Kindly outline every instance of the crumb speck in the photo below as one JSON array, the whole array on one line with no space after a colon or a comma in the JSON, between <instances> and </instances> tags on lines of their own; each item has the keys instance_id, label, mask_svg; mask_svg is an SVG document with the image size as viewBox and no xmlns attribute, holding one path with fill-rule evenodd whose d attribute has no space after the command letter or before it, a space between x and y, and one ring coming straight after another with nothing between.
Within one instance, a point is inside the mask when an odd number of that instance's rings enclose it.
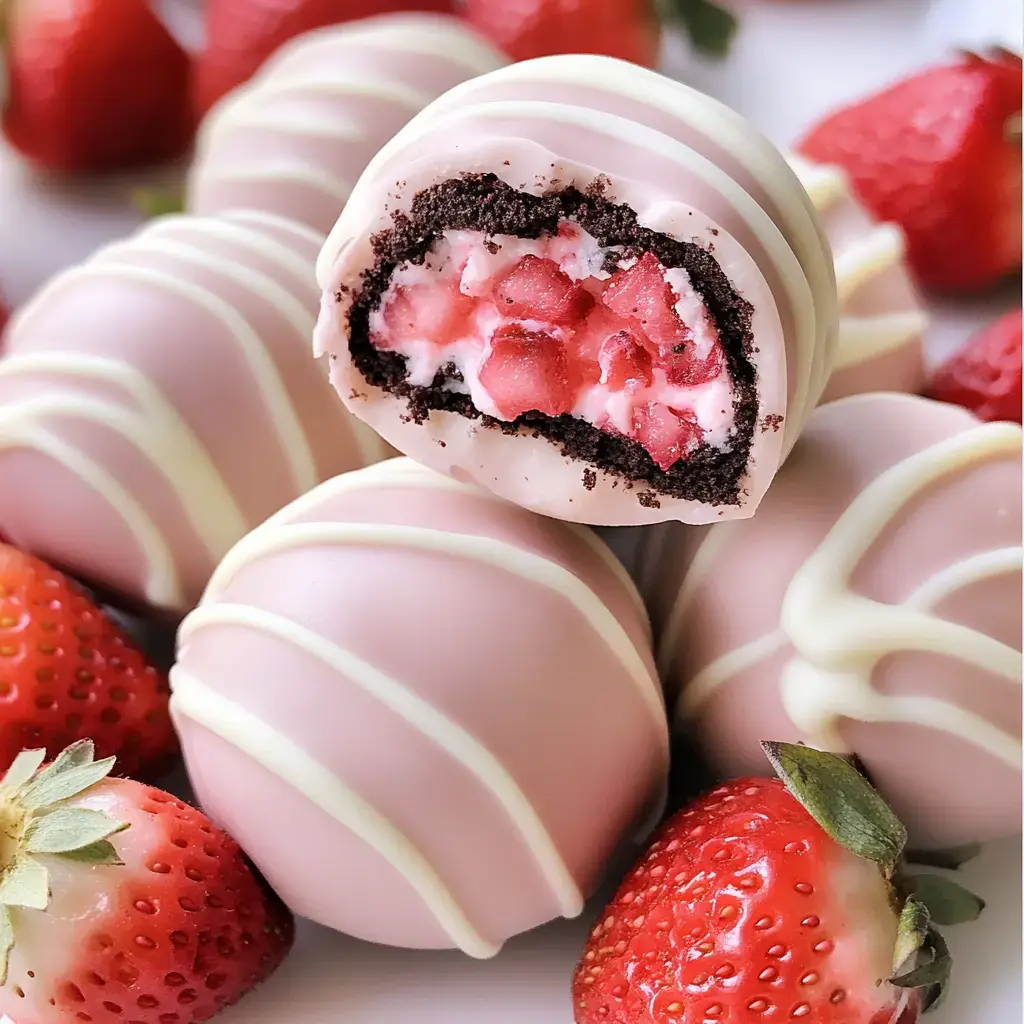
<instances>
[{"instance_id":1,"label":"crumb speck","mask_svg":"<svg viewBox=\"0 0 1024 1024\"><path fill-rule=\"evenodd\" d=\"M652 509L661 509L661 504L654 491L649 490L645 490L637 492L637 498L640 505L645 508Z\"/></svg>"},{"instance_id":2,"label":"crumb speck","mask_svg":"<svg viewBox=\"0 0 1024 1024\"><path fill-rule=\"evenodd\" d=\"M761 432L765 433L770 430L777 433L784 420L783 416L776 414L771 414L763 418L761 425Z\"/></svg>"},{"instance_id":3,"label":"crumb speck","mask_svg":"<svg viewBox=\"0 0 1024 1024\"><path fill-rule=\"evenodd\" d=\"M582 480L584 488L588 491L592 491L596 487L597 479L597 473L592 469L588 468L583 470Z\"/></svg>"}]
</instances>

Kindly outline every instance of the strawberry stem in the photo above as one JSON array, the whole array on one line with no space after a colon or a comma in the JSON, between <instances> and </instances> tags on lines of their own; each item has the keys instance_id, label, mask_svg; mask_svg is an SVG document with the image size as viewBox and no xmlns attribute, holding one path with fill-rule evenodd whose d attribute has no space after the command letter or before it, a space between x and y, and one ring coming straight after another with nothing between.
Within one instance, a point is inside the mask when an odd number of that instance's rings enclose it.
<instances>
[{"instance_id":1,"label":"strawberry stem","mask_svg":"<svg viewBox=\"0 0 1024 1024\"><path fill-rule=\"evenodd\" d=\"M727 56L739 24L737 19L731 11L710 0L656 0L657 12L664 23L678 26L686 32L694 48L702 55L717 59Z\"/></svg>"},{"instance_id":2,"label":"strawberry stem","mask_svg":"<svg viewBox=\"0 0 1024 1024\"><path fill-rule=\"evenodd\" d=\"M6 977L9 954L15 940L11 907L45 911L50 901L50 882L45 860L36 860L36 854L65 857L95 865L122 863L108 838L129 827L100 811L64 804L106 778L114 766L114 757L95 762L93 741L86 739L71 745L44 767L45 750L30 750L19 753L0 782L0 986Z\"/></svg>"}]
</instances>

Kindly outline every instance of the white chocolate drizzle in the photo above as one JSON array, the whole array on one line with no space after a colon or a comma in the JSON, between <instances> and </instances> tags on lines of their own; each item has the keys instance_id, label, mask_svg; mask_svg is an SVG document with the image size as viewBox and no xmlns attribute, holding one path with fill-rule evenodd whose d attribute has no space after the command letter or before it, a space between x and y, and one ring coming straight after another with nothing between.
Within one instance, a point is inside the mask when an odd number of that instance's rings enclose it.
<instances>
[{"instance_id":1,"label":"white chocolate drizzle","mask_svg":"<svg viewBox=\"0 0 1024 1024\"><path fill-rule=\"evenodd\" d=\"M295 294L261 273L197 247L205 230L253 248L287 269L312 304L316 292L311 267L284 245L252 228L261 218L228 217L220 221L171 217L154 222L134 238L100 249L88 262L61 273L18 313L11 326L13 345L0 361L0 380L40 374L62 382L39 397L6 402L0 415L0 448L34 448L63 465L119 514L147 565L147 599L157 606L177 606L183 600L175 560L169 544L137 496L131 495L110 471L98 465L73 444L58 437L61 420L95 423L129 443L170 486L192 530L215 562L251 527L219 468L183 416L155 384L129 362L66 349L42 353L17 351L17 332L31 333L33 320L59 290L78 280L113 279L136 281L169 294L212 316L241 351L276 429L298 494L316 486L318 475L311 447L293 401L265 342L241 313L212 290L219 275L272 306L295 334L295 344L305 347L315 320ZM167 271L131 263L148 254L163 256L196 270L213 283L208 289ZM384 443L360 440L365 455L380 458L386 450ZM125 397L122 402L87 389L95 382Z\"/></svg>"},{"instance_id":2,"label":"white chocolate drizzle","mask_svg":"<svg viewBox=\"0 0 1024 1024\"><path fill-rule=\"evenodd\" d=\"M183 646L200 630L219 625L236 625L271 636L318 660L375 699L429 739L470 772L504 809L532 854L540 871L556 898L563 917L574 918L582 912L584 899L554 841L536 811L510 774L488 749L468 732L410 689L342 647L286 617L247 605L223 603L201 606L185 620L179 633L179 644Z\"/></svg>"},{"instance_id":3,"label":"white chocolate drizzle","mask_svg":"<svg viewBox=\"0 0 1024 1024\"><path fill-rule=\"evenodd\" d=\"M558 564L508 543L479 535L456 533L419 527L356 523L316 522L312 523L275 523L273 529L257 529L242 539L225 557L211 578L203 602L214 600L246 565L264 556L313 545L364 545L405 548L440 553L489 565L547 588L563 597L589 624L632 679L657 725L667 755L667 731L660 728L664 707L659 687L633 642L619 622L603 603L581 580Z\"/></svg>"},{"instance_id":4,"label":"white chocolate drizzle","mask_svg":"<svg viewBox=\"0 0 1024 1024\"><path fill-rule=\"evenodd\" d=\"M904 722L928 726L972 744L1018 770L1021 766L1021 743L997 726L949 702L929 697L881 694L872 687L872 675L885 656L900 652L926 652L943 655L1021 686L1021 652L965 625L936 617L931 610L943 600L976 583L1022 571L1022 548L1000 548L973 554L937 572L899 605L886 605L850 591L849 582L858 565L895 515L930 485L984 462L1020 458L1021 431L1011 424L991 423L974 427L919 452L884 471L857 496L789 582L781 605L780 628L724 655L699 671L686 685L676 710L678 722L697 714L715 691L737 673L752 667L791 645L796 651L782 671L780 686L783 706L791 721L819 748L845 751L839 727L843 718L869 722ZM675 630L666 633L662 645L662 663L670 665L680 634L681 616ZM693 564L699 578L706 568L696 558Z\"/></svg>"},{"instance_id":5,"label":"white chocolate drizzle","mask_svg":"<svg viewBox=\"0 0 1024 1024\"><path fill-rule=\"evenodd\" d=\"M503 500L492 493L436 472L409 458L394 458L367 465L364 469L340 475L321 485L317 490L303 495L269 518L266 523L287 522L317 509L325 498L360 490L373 490L390 487L400 488L409 487L442 491L450 491L491 503L504 504ZM621 585L632 603L650 640L651 628L645 604L635 583L622 564L597 533L588 527L564 521L561 525L574 534L596 554Z\"/></svg>"},{"instance_id":6,"label":"white chocolate drizzle","mask_svg":"<svg viewBox=\"0 0 1024 1024\"><path fill-rule=\"evenodd\" d=\"M179 649L184 649L198 631L217 625L234 625L271 636L320 661L394 712L472 774L505 810L566 917L576 917L583 909L583 896L550 833L510 773L476 738L407 687L346 649L285 616L233 601L224 591L244 568L274 554L310 546L369 545L431 551L492 566L552 591L576 609L637 686L640 698L650 712L666 769L668 761L668 729L660 686L622 625L583 581L556 563L507 542L488 537L416 527L346 522L295 522L297 518L314 514L335 496L370 487L421 487L452 490L493 503L494 497L404 459L395 459L330 480L314 492L301 496L235 545L215 572L200 604L184 621L179 634ZM268 761L262 752L269 746L295 745L267 724L259 721L260 740L248 724L253 716L230 711L221 696L175 667L171 673L173 712L195 720L251 756L349 827L352 812L342 806L337 794L345 785L323 766L308 770L309 757L280 771L278 758ZM353 831L388 860L419 893L455 943L473 956L490 955L497 950L484 944L463 913L454 914L453 901L438 874L392 825L375 812L362 816ZM610 552L594 534L593 548L631 596L636 591ZM658 793L653 810L660 816L663 794Z\"/></svg>"},{"instance_id":7,"label":"white chocolate drizzle","mask_svg":"<svg viewBox=\"0 0 1024 1024\"><path fill-rule=\"evenodd\" d=\"M241 751L289 785L375 850L411 885L458 948L481 960L495 955L501 948L479 933L440 876L420 850L383 815L284 733L197 679L176 668L172 671L174 691L170 708L175 718L187 717Z\"/></svg>"},{"instance_id":8,"label":"white chocolate drizzle","mask_svg":"<svg viewBox=\"0 0 1024 1024\"><path fill-rule=\"evenodd\" d=\"M927 317L921 308L887 310L869 317L854 316L845 309L863 288L897 268L905 258L905 236L897 224L875 224L865 235L834 254L835 275L841 311L839 341L833 372L863 364L918 341L927 327ZM793 154L789 160L819 213L827 220L829 213L841 203L856 203L843 171L837 167L817 165Z\"/></svg>"}]
</instances>

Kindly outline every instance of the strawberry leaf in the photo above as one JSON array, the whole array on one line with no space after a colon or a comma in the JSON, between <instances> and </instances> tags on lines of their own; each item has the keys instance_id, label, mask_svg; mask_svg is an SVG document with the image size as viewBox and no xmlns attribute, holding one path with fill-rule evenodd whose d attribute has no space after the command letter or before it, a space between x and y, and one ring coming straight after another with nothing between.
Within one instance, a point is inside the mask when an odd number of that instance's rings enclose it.
<instances>
[{"instance_id":1,"label":"strawberry leaf","mask_svg":"<svg viewBox=\"0 0 1024 1024\"><path fill-rule=\"evenodd\" d=\"M53 805L78 795L107 776L113 768L115 761L113 756L100 761L78 764L61 772L42 779L37 779L25 787L20 796L20 802L29 810L39 810Z\"/></svg>"},{"instance_id":2,"label":"strawberry leaf","mask_svg":"<svg viewBox=\"0 0 1024 1024\"><path fill-rule=\"evenodd\" d=\"M13 928L9 910L6 906L0 905L0 988L6 984L10 953L13 948L14 942Z\"/></svg>"},{"instance_id":3,"label":"strawberry leaf","mask_svg":"<svg viewBox=\"0 0 1024 1024\"><path fill-rule=\"evenodd\" d=\"M108 840L101 840L90 845L74 850L65 852L62 856L69 859L91 865L123 866L123 862L120 858L116 850Z\"/></svg>"},{"instance_id":4,"label":"strawberry leaf","mask_svg":"<svg viewBox=\"0 0 1024 1024\"><path fill-rule=\"evenodd\" d=\"M948 982L952 966L952 962L946 943L936 930L930 928L920 954L926 957L925 961L904 974L890 978L890 983L899 988L923 988L928 990L926 997L927 1008L932 1008L941 997L942 991Z\"/></svg>"},{"instance_id":5,"label":"strawberry leaf","mask_svg":"<svg viewBox=\"0 0 1024 1024\"><path fill-rule=\"evenodd\" d=\"M93 741L87 738L73 743L66 748L47 766L37 773L33 781L39 783L63 773L76 766L91 763L94 758L95 751Z\"/></svg>"},{"instance_id":6,"label":"strawberry leaf","mask_svg":"<svg viewBox=\"0 0 1024 1024\"><path fill-rule=\"evenodd\" d=\"M906 830L893 811L863 775L843 757L797 744L762 742L764 752L791 794L800 802L827 834L850 852L876 863L890 876L906 844Z\"/></svg>"},{"instance_id":7,"label":"strawberry leaf","mask_svg":"<svg viewBox=\"0 0 1024 1024\"><path fill-rule=\"evenodd\" d=\"M7 907L15 906L38 910L45 910L49 902L50 894L48 875L43 865L29 857L21 856L8 867L0 884L0 903Z\"/></svg>"},{"instance_id":8,"label":"strawberry leaf","mask_svg":"<svg viewBox=\"0 0 1024 1024\"><path fill-rule=\"evenodd\" d=\"M931 921L938 925L954 925L976 920L986 906L983 900L953 880L935 874L921 874L906 877L900 881L900 888L910 893L911 898L924 904L928 909Z\"/></svg>"},{"instance_id":9,"label":"strawberry leaf","mask_svg":"<svg viewBox=\"0 0 1024 1024\"><path fill-rule=\"evenodd\" d=\"M977 857L980 853L982 848L979 843L962 847L939 850L920 850L910 851L905 854L905 860L910 864L951 870L955 870Z\"/></svg>"},{"instance_id":10,"label":"strawberry leaf","mask_svg":"<svg viewBox=\"0 0 1024 1024\"><path fill-rule=\"evenodd\" d=\"M46 753L45 749L35 749L33 750L23 750L17 755L4 776L0 787L10 793L18 790L33 777L45 759Z\"/></svg>"},{"instance_id":11,"label":"strawberry leaf","mask_svg":"<svg viewBox=\"0 0 1024 1024\"><path fill-rule=\"evenodd\" d=\"M893 959L893 972L897 972L914 959L927 940L930 917L927 905L911 895L906 901L900 915Z\"/></svg>"},{"instance_id":12,"label":"strawberry leaf","mask_svg":"<svg viewBox=\"0 0 1024 1024\"><path fill-rule=\"evenodd\" d=\"M727 55L738 27L738 21L732 12L711 0L658 0L658 12L663 22L683 28L697 52L709 57L720 59Z\"/></svg>"},{"instance_id":13,"label":"strawberry leaf","mask_svg":"<svg viewBox=\"0 0 1024 1024\"><path fill-rule=\"evenodd\" d=\"M71 852L86 847L128 828L128 824L116 821L99 811L70 807L57 809L33 822L26 834L25 847L28 852L60 854Z\"/></svg>"}]
</instances>

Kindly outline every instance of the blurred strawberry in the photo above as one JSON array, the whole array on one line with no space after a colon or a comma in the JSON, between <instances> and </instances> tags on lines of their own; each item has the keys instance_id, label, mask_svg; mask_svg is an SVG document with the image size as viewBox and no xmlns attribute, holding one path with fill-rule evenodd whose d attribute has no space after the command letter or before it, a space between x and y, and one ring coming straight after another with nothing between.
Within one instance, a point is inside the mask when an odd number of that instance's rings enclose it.
<instances>
[{"instance_id":1,"label":"blurred strawberry","mask_svg":"<svg viewBox=\"0 0 1024 1024\"><path fill-rule=\"evenodd\" d=\"M225 93L248 80L263 62L282 44L297 35L321 27L386 13L409 10L451 12L453 0L208 0L205 13L206 47L196 58L194 89L196 105L200 114L204 113Z\"/></svg>"},{"instance_id":2,"label":"blurred strawberry","mask_svg":"<svg viewBox=\"0 0 1024 1024\"><path fill-rule=\"evenodd\" d=\"M50 170L76 172L110 170L159 162L182 154L190 144L195 124L189 100L189 58L145 0L7 0L2 31L9 89L2 116L2 130L10 142L28 158Z\"/></svg>"},{"instance_id":3,"label":"blurred strawberry","mask_svg":"<svg viewBox=\"0 0 1024 1024\"><path fill-rule=\"evenodd\" d=\"M983 421L1004 420L1020 423L1022 418L1022 311L1018 309L1003 316L970 338L963 347L938 368L928 388L931 398L966 407Z\"/></svg>"},{"instance_id":4,"label":"blurred strawberry","mask_svg":"<svg viewBox=\"0 0 1024 1024\"><path fill-rule=\"evenodd\" d=\"M588 53L608 55L650 67L656 66L661 36L661 23L677 23L686 30L697 48L709 54L719 56L725 52L736 28L736 21L731 13L711 0L460 0L467 19L515 61L561 53Z\"/></svg>"},{"instance_id":5,"label":"blurred strawberry","mask_svg":"<svg viewBox=\"0 0 1024 1024\"><path fill-rule=\"evenodd\" d=\"M988 286L1021 267L1021 215L1022 209L1020 124L1022 81L1021 58L1003 50L984 56L966 53L953 63L926 70L826 118L806 135L797 147L812 159L844 167L860 199L881 220L899 223L907 236L909 262L923 286L946 291L967 291Z\"/></svg>"}]
</instances>

